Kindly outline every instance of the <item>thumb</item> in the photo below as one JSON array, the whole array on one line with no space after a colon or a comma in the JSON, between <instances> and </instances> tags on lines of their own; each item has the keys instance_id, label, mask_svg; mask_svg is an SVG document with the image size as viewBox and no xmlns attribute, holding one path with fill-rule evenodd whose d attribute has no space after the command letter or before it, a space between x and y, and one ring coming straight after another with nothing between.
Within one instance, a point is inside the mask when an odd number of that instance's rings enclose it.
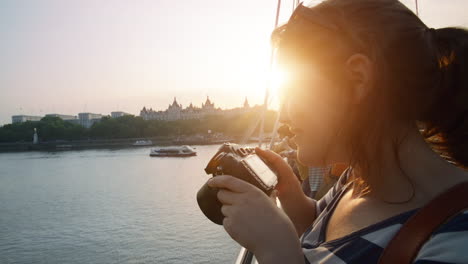
<instances>
[{"instance_id":1,"label":"thumb","mask_svg":"<svg viewBox=\"0 0 468 264\"><path fill-rule=\"evenodd\" d=\"M276 171L278 178L278 183L276 187L280 196L286 189L295 188L300 191L301 187L298 179L294 173L291 167L281 156L270 150L263 150L257 147L255 150L258 156L266 160L266 161L272 168L272 169Z\"/></svg>"},{"instance_id":2,"label":"thumb","mask_svg":"<svg viewBox=\"0 0 468 264\"><path fill-rule=\"evenodd\" d=\"M288 163L278 154L270 150L264 150L260 148L256 147L255 150L256 154L260 156L262 158L267 161L267 162L276 172L280 174L284 174L292 172L292 170Z\"/></svg>"},{"instance_id":3,"label":"thumb","mask_svg":"<svg viewBox=\"0 0 468 264\"><path fill-rule=\"evenodd\" d=\"M282 160L282 157L278 154L277 153L270 150L265 150L258 147L255 148L255 153L270 163L274 164L275 163L280 161L278 160Z\"/></svg>"}]
</instances>

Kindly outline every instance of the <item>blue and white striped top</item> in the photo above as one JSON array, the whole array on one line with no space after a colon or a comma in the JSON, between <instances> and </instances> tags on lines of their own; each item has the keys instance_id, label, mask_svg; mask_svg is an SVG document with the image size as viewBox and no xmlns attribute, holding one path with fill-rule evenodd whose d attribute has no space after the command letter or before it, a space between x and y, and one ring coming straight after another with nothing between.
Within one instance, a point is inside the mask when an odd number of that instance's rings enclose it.
<instances>
[{"instance_id":1,"label":"blue and white striped top","mask_svg":"<svg viewBox=\"0 0 468 264\"><path fill-rule=\"evenodd\" d=\"M326 225L337 203L345 192L350 170L346 170L335 185L328 192L324 197L317 202L317 217L315 221L301 237L301 242L306 261L306 263L344 264L357 263L377 263L380 256L387 244L400 228L418 209L414 209L389 218L359 230L337 239L325 242L325 237ZM468 210L459 214L438 228L427 242L423 246L417 256L414 263L421 264L448 263L468 263Z\"/></svg>"},{"instance_id":2,"label":"blue and white striped top","mask_svg":"<svg viewBox=\"0 0 468 264\"><path fill-rule=\"evenodd\" d=\"M331 166L327 166L325 167L308 167L308 170L309 184L311 192L315 192L319 189L322 184L324 177L324 175L330 171L331 170Z\"/></svg>"}]
</instances>

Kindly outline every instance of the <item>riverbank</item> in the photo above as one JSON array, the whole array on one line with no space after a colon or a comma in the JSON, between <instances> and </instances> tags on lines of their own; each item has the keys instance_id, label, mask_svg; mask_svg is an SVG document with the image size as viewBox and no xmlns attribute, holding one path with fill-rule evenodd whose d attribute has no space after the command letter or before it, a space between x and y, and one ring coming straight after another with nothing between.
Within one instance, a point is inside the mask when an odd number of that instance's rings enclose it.
<instances>
[{"instance_id":1,"label":"riverbank","mask_svg":"<svg viewBox=\"0 0 468 264\"><path fill-rule=\"evenodd\" d=\"M55 151L72 150L95 149L131 148L142 147L133 144L138 140L143 140L142 138L129 138L127 139L112 139L98 140L94 139L84 140L61 140L45 142L40 142L36 144L29 142L0 143L0 152L10 152L33 151ZM241 141L239 137L228 138L222 139L218 138L214 139L206 138L195 138L197 139L189 138L184 139L173 137L154 137L152 138L144 138L144 140L151 140L153 144L142 146L144 147L153 146L182 145L206 145L221 144L225 142L230 142L237 143ZM247 141L250 142L259 142L255 139Z\"/></svg>"}]
</instances>

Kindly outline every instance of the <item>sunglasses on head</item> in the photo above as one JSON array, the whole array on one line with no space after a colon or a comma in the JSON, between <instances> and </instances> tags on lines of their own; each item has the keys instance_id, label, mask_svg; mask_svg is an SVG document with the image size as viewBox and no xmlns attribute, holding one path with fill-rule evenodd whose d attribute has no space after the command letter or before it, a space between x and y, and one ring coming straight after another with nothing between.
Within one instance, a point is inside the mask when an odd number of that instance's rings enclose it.
<instances>
[{"instance_id":1,"label":"sunglasses on head","mask_svg":"<svg viewBox=\"0 0 468 264\"><path fill-rule=\"evenodd\" d=\"M340 11L335 9L331 6L326 6L326 14L324 11L324 7L320 7L320 6L312 8L304 6L302 1L296 8L293 12L288 21L286 25L286 31L289 26L306 22L325 29L336 33L340 36L349 44L354 47L358 50L360 50L360 41L351 34L341 26L339 26L340 23L336 22L337 20L342 23L346 23L344 21L340 21L340 19L343 19L340 14Z\"/></svg>"},{"instance_id":2,"label":"sunglasses on head","mask_svg":"<svg viewBox=\"0 0 468 264\"><path fill-rule=\"evenodd\" d=\"M334 23L330 23L330 19L327 18L322 14L318 11L312 8L307 7L303 5L302 1L296 8L293 12L289 19L287 24L292 24L305 20L327 29L334 31L341 31L339 27L335 24Z\"/></svg>"}]
</instances>

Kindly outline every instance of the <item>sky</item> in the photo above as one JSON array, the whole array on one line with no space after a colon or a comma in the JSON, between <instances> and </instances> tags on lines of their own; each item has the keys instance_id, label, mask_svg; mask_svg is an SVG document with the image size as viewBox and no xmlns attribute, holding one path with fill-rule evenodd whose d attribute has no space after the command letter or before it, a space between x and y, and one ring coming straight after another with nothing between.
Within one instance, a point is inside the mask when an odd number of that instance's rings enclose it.
<instances>
[{"instance_id":1,"label":"sky","mask_svg":"<svg viewBox=\"0 0 468 264\"><path fill-rule=\"evenodd\" d=\"M270 50L270 34L273 29L277 0L178 0L0 0L0 125L12 122L10 116L20 114L41 116L51 113L75 115L80 112L108 114L113 111L122 111L137 115L143 106L157 110L165 110L175 97L184 107L192 103L199 107L208 95L217 107L228 108L241 106L246 96L251 104L262 104L267 81ZM464 12L468 7L468 0L419 0L421 18L431 27L458 26L468 26L468 17ZM292 1L283 1L280 22L286 22L292 10ZM414 10L414 1L408 0L403 2Z\"/></svg>"}]
</instances>

